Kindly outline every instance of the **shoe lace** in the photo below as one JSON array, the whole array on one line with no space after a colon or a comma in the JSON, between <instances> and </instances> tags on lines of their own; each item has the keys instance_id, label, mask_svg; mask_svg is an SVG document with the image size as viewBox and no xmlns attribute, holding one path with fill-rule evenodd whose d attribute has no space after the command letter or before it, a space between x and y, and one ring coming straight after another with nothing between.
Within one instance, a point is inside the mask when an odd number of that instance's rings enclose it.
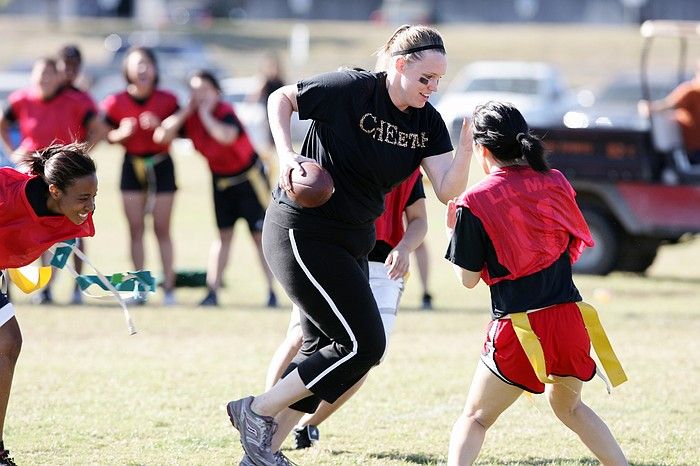
<instances>
[{"instance_id":1,"label":"shoe lace","mask_svg":"<svg viewBox=\"0 0 700 466\"><path fill-rule=\"evenodd\" d=\"M291 460L284 455L281 451L277 451L274 455L275 462L276 466L298 466L297 463L292 462Z\"/></svg>"},{"instance_id":2,"label":"shoe lace","mask_svg":"<svg viewBox=\"0 0 700 466\"><path fill-rule=\"evenodd\" d=\"M271 451L271 445L272 439L279 425L273 420L275 419L270 417L269 419L263 417L266 427L264 430L261 442L263 446L266 451Z\"/></svg>"},{"instance_id":3,"label":"shoe lace","mask_svg":"<svg viewBox=\"0 0 700 466\"><path fill-rule=\"evenodd\" d=\"M17 466L12 457L10 457L10 453L9 450L4 450L0 452L0 463L4 466Z\"/></svg>"}]
</instances>

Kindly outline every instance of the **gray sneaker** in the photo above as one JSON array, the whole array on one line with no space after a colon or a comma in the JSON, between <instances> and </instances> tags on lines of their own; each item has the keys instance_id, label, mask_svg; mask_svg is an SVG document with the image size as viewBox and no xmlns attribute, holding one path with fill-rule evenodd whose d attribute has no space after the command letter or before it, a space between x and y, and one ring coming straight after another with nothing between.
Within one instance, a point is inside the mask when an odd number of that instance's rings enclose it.
<instances>
[{"instance_id":1,"label":"gray sneaker","mask_svg":"<svg viewBox=\"0 0 700 466\"><path fill-rule=\"evenodd\" d=\"M298 466L290 460L283 454L279 451L274 454L274 455L277 466ZM246 453L244 456L238 466L257 466L250 458Z\"/></svg>"},{"instance_id":2,"label":"gray sneaker","mask_svg":"<svg viewBox=\"0 0 700 466\"><path fill-rule=\"evenodd\" d=\"M239 464L239 466L256 466L247 454L244 454L244 455Z\"/></svg>"},{"instance_id":3,"label":"gray sneaker","mask_svg":"<svg viewBox=\"0 0 700 466\"><path fill-rule=\"evenodd\" d=\"M271 440L277 425L276 424L273 417L265 416L261 416L253 412L250 406L255 397L250 396L246 398L229 402L227 406L227 411L231 422L235 428L239 431L241 444L249 460L257 466L275 466L279 464L275 456L271 450Z\"/></svg>"}]
</instances>

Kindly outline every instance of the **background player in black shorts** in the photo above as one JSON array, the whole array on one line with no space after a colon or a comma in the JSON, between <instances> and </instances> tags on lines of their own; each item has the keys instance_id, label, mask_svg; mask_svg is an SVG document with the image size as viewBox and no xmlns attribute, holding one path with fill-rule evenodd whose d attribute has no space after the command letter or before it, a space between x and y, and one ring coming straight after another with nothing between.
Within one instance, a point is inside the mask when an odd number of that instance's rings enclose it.
<instances>
[{"instance_id":1,"label":"background player in black shorts","mask_svg":"<svg viewBox=\"0 0 700 466\"><path fill-rule=\"evenodd\" d=\"M212 173L212 185L217 226L219 230L219 238L211 245L207 276L208 293L200 305L218 305L217 291L222 284L222 276L229 259L235 221L241 218L246 220L257 250L268 287L267 307L277 306L277 299L273 289L273 276L264 258L262 250L262 229L264 218L264 210L269 198L270 187L263 169L262 163L254 149L244 128L230 105L220 99L221 89L217 79L208 71L197 71L190 80L191 96L188 105L163 121L155 134L156 140L168 144L178 133L191 139L195 148L206 158Z\"/></svg>"}]
</instances>

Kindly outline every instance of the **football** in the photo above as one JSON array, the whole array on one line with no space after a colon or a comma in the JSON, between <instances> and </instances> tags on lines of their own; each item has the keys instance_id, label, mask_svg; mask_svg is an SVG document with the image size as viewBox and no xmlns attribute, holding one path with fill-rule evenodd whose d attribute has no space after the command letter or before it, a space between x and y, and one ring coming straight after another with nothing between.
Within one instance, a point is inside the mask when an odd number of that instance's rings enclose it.
<instances>
[{"instance_id":1,"label":"football","mask_svg":"<svg viewBox=\"0 0 700 466\"><path fill-rule=\"evenodd\" d=\"M288 191L287 194L290 199L300 206L306 208L313 208L321 206L329 200L334 191L334 182L329 172L315 162L302 162L301 166L306 172L302 175L300 170L292 170L291 175L291 180L293 192Z\"/></svg>"}]
</instances>

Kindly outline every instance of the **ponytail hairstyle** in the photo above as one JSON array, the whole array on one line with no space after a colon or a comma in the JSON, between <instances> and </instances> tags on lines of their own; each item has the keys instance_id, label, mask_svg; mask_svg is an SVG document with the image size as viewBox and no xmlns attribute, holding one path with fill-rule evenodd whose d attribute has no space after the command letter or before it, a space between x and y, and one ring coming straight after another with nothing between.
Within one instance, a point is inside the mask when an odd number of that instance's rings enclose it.
<instances>
[{"instance_id":1,"label":"ponytail hairstyle","mask_svg":"<svg viewBox=\"0 0 700 466\"><path fill-rule=\"evenodd\" d=\"M490 101L482 105L477 106L472 117L473 141L487 148L494 156L498 160L506 165L513 164L524 158L531 168L539 172L546 172L549 168L544 153L544 146L538 137L530 133L528 125L521 113L512 104L493 101Z\"/></svg>"},{"instance_id":2,"label":"ponytail hairstyle","mask_svg":"<svg viewBox=\"0 0 700 466\"><path fill-rule=\"evenodd\" d=\"M47 185L53 184L63 192L79 178L97 173L93 159L87 154L87 144L73 143L67 145L55 144L50 146L39 152L32 154L24 163L32 173L41 177Z\"/></svg>"},{"instance_id":3,"label":"ponytail hairstyle","mask_svg":"<svg viewBox=\"0 0 700 466\"><path fill-rule=\"evenodd\" d=\"M377 61L375 65L375 71L386 71L390 68L390 64L395 57L402 56L409 62L417 61L421 59L424 51L429 50L434 50L446 54L443 40L440 34L436 29L422 25L409 25L405 24L397 28L387 42L374 53L377 55Z\"/></svg>"}]
</instances>

